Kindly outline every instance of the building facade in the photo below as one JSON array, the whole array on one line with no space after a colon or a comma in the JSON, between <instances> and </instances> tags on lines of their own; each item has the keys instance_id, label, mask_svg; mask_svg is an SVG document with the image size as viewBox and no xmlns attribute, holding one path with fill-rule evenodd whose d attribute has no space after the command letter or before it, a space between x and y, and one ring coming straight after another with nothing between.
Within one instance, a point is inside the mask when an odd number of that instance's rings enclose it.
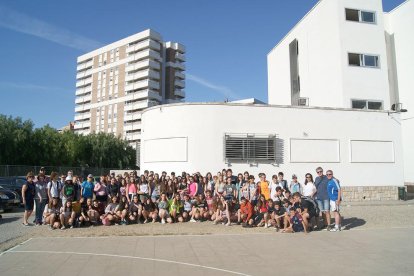
<instances>
[{"instance_id":1,"label":"building facade","mask_svg":"<svg viewBox=\"0 0 414 276\"><path fill-rule=\"evenodd\" d=\"M76 133L85 134L100 132L112 133L127 140L134 147L141 137L141 113L145 108L161 104L180 102L185 99L185 63L185 49L183 45L173 42L163 42L161 35L153 30L148 29L95 50L78 57L77 62L75 113L75 123L74 128Z\"/></svg>"},{"instance_id":2,"label":"building facade","mask_svg":"<svg viewBox=\"0 0 414 276\"><path fill-rule=\"evenodd\" d=\"M390 110L389 116L404 111L399 118L403 135L404 152L405 182L414 184L414 136L414 96L412 92L414 85L413 70L411 65L414 61L414 55L411 49L414 45L414 33L411 28L414 24L414 0L408 0L388 13L383 11L381 0L321 0L308 13L268 54L268 100L270 104L299 106L297 105L377 110Z\"/></svg>"}]
</instances>

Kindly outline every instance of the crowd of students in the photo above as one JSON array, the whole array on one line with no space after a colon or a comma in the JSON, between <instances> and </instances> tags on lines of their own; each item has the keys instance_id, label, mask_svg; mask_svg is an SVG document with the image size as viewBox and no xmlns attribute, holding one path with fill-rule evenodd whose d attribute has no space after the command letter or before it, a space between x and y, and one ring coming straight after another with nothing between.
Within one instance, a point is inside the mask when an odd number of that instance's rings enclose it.
<instances>
[{"instance_id":1,"label":"crowd of students","mask_svg":"<svg viewBox=\"0 0 414 276\"><path fill-rule=\"evenodd\" d=\"M303 185L299 182L297 176L293 175L290 184L285 179L282 171L268 181L264 173L259 173L259 180L247 172L234 175L231 169L224 170L214 175L208 173L204 176L199 173L190 174L184 172L177 177L173 171L169 176L166 172L158 173L146 171L140 176L135 172L118 175L112 174L95 179L91 174L84 180L70 171L65 175L60 176L54 171L48 177L43 170L36 176L31 172L27 174L27 182L22 189L22 196L25 207L23 226L31 225L28 220L35 208L34 225L47 225L52 229L60 229L101 225L118 225L156 223L177 223L211 221L215 224L223 224L227 226L235 224L245 227L258 227L273 228L282 232L306 232L318 229L325 229L336 232L341 230L341 217L340 213L341 193L339 182L333 175L332 170L328 170L325 175L320 166L316 170L317 176L314 181L312 174L306 173ZM331 227L331 212L334 212L335 226Z\"/></svg>"}]
</instances>

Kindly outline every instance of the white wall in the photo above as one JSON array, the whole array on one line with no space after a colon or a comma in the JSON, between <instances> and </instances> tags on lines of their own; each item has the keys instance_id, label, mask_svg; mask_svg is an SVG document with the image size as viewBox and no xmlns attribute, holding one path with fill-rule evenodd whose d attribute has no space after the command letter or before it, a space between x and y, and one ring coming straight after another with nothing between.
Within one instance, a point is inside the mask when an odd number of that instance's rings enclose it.
<instances>
[{"instance_id":1,"label":"white wall","mask_svg":"<svg viewBox=\"0 0 414 276\"><path fill-rule=\"evenodd\" d=\"M410 0L403 3L403 4L386 15L387 22L386 27L388 33L394 35L395 43L395 49L397 76L399 99L403 104L403 108L409 111L401 114L402 132L404 160L404 173L406 182L414 183L414 71L413 67L414 63L414 13L414 1Z\"/></svg>"},{"instance_id":2,"label":"white wall","mask_svg":"<svg viewBox=\"0 0 414 276\"><path fill-rule=\"evenodd\" d=\"M309 105L313 106L350 108L352 99L376 100L383 101L384 110L390 109L387 58L384 31L383 12L381 0L321 0L289 33L268 55L268 104L291 104L289 50L289 43L296 38L299 43L299 54L300 96L309 98ZM380 68L353 67L348 65L348 52L364 54L374 54L380 56ZM371 24L348 21L345 18L345 8L351 8L376 12L377 24Z\"/></svg>"},{"instance_id":3,"label":"white wall","mask_svg":"<svg viewBox=\"0 0 414 276\"><path fill-rule=\"evenodd\" d=\"M187 160L171 162L171 150L159 146L161 144L151 143L158 146L141 146L141 170L165 171L180 173L184 171L205 173L209 171L214 173L229 166L224 162L223 149L223 138L225 133L277 134L283 141L283 163L277 165L265 164L253 165L232 163L231 167L235 173L246 170L257 175L261 171L270 176L282 170L288 180L294 172L303 182L305 173L310 172L315 176L315 168L320 165L325 169L333 169L335 174L344 186L397 186L403 184L403 176L401 132L398 115L389 116L387 112L373 111L338 110L325 108L306 108L282 106L249 105L212 103L208 104L186 103L148 108L142 115L143 128L141 145L145 145L146 141L169 138L187 137L187 148L183 148L184 143L180 143L179 149L172 150L179 156L184 156L184 150L187 155ZM163 151L167 152L165 160L154 161L152 156L162 156ZM320 148L327 150L320 154Z\"/></svg>"}]
</instances>

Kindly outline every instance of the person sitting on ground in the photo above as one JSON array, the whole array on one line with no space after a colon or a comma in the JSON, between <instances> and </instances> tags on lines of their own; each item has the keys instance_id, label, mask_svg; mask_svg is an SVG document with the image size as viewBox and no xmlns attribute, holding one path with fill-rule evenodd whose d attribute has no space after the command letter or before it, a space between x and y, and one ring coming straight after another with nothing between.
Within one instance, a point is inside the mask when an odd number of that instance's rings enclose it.
<instances>
[{"instance_id":1,"label":"person sitting on ground","mask_svg":"<svg viewBox=\"0 0 414 276\"><path fill-rule=\"evenodd\" d=\"M117 224L117 223L119 219L115 211L118 205L117 202L117 198L112 196L111 201L105 208L105 212L101 217L101 219L103 224L108 226L112 224L113 223Z\"/></svg>"},{"instance_id":2,"label":"person sitting on ground","mask_svg":"<svg viewBox=\"0 0 414 276\"><path fill-rule=\"evenodd\" d=\"M274 226L276 226L275 211L275 204L272 199L269 199L267 202L268 207L267 208L267 216L265 220L265 228L269 228L273 225Z\"/></svg>"},{"instance_id":3,"label":"person sitting on ground","mask_svg":"<svg viewBox=\"0 0 414 276\"><path fill-rule=\"evenodd\" d=\"M180 196L177 192L172 199L170 201L169 212L173 222L184 222L182 214L183 210L183 204L181 200Z\"/></svg>"},{"instance_id":4,"label":"person sitting on ground","mask_svg":"<svg viewBox=\"0 0 414 276\"><path fill-rule=\"evenodd\" d=\"M169 205L166 193L162 193L161 196L159 203L158 201L159 216L161 220L161 224L165 224L167 220L168 223L172 223L172 220L170 216L168 211Z\"/></svg>"},{"instance_id":5,"label":"person sitting on ground","mask_svg":"<svg viewBox=\"0 0 414 276\"><path fill-rule=\"evenodd\" d=\"M142 205L142 215L144 218L144 224L147 223L148 223L149 219L152 219L152 223L155 223L157 219L158 215L158 211L156 207L154 202L149 198L146 198L143 204Z\"/></svg>"},{"instance_id":6,"label":"person sitting on ground","mask_svg":"<svg viewBox=\"0 0 414 276\"><path fill-rule=\"evenodd\" d=\"M60 212L59 199L57 198L52 198L52 199L48 204L44 211L43 215L45 223L46 224L48 224L51 230L58 229L60 228L60 220L59 222L60 216Z\"/></svg>"},{"instance_id":7,"label":"person sitting on ground","mask_svg":"<svg viewBox=\"0 0 414 276\"><path fill-rule=\"evenodd\" d=\"M285 227L287 224L287 214L285 209L282 205L281 207L281 202L279 202L274 205L275 210L274 213L274 218L276 223L275 227L277 232L281 229L285 228Z\"/></svg>"},{"instance_id":8,"label":"person sitting on ground","mask_svg":"<svg viewBox=\"0 0 414 276\"><path fill-rule=\"evenodd\" d=\"M248 200L244 197L242 197L241 200L240 208L238 214L238 225L241 221L243 227L252 227L254 222L253 220L254 210L253 206L250 202L249 200Z\"/></svg>"},{"instance_id":9,"label":"person sitting on ground","mask_svg":"<svg viewBox=\"0 0 414 276\"><path fill-rule=\"evenodd\" d=\"M216 211L215 199L214 198L212 195L212 191L207 189L205 194L206 194L205 198L207 206L207 209L205 213L204 214L204 219L206 220L210 220L214 221L214 215Z\"/></svg>"},{"instance_id":10,"label":"person sitting on ground","mask_svg":"<svg viewBox=\"0 0 414 276\"><path fill-rule=\"evenodd\" d=\"M195 199L192 211L192 215L190 221L191 222L195 222L200 221L204 218L204 214L206 211L206 209L207 205L203 194L199 194Z\"/></svg>"},{"instance_id":11,"label":"person sitting on ground","mask_svg":"<svg viewBox=\"0 0 414 276\"><path fill-rule=\"evenodd\" d=\"M77 227L80 227L88 225L89 227L91 221L89 216L88 213L88 200L89 202L89 203L92 207L92 200L90 199L89 198L86 202L84 198L81 198L79 204L80 202L80 212L77 218Z\"/></svg>"},{"instance_id":12,"label":"person sitting on ground","mask_svg":"<svg viewBox=\"0 0 414 276\"><path fill-rule=\"evenodd\" d=\"M72 208L72 201L68 201L70 200L66 201L65 205L61 207L60 214L61 230L63 230L68 227L72 228L74 227L75 217L76 215Z\"/></svg>"},{"instance_id":13,"label":"person sitting on ground","mask_svg":"<svg viewBox=\"0 0 414 276\"><path fill-rule=\"evenodd\" d=\"M267 223L266 223L268 219L268 205L267 200L266 200L264 195L260 195L259 200L256 206L257 207L255 219L255 225L259 227L263 227L267 228Z\"/></svg>"},{"instance_id":14,"label":"person sitting on ground","mask_svg":"<svg viewBox=\"0 0 414 276\"><path fill-rule=\"evenodd\" d=\"M227 226L230 226L231 224L231 220L230 222L231 216L229 208L229 202L225 200L226 199L222 196L219 196L219 198L217 206L217 211L216 211L214 224L219 224L217 223L221 222Z\"/></svg>"},{"instance_id":15,"label":"person sitting on ground","mask_svg":"<svg viewBox=\"0 0 414 276\"><path fill-rule=\"evenodd\" d=\"M186 221L191 217L192 217L193 204L190 199L190 196L187 194L184 195L183 210L183 220Z\"/></svg>"},{"instance_id":16,"label":"person sitting on ground","mask_svg":"<svg viewBox=\"0 0 414 276\"><path fill-rule=\"evenodd\" d=\"M303 219L303 221L307 228L305 229L307 230L311 228L311 223L313 219L317 216L315 207L311 201L311 199L304 197L302 197L300 193L294 193L293 196L294 204L293 209L294 209L299 212L300 212Z\"/></svg>"},{"instance_id":17,"label":"person sitting on ground","mask_svg":"<svg viewBox=\"0 0 414 276\"><path fill-rule=\"evenodd\" d=\"M120 201L115 210L116 215L119 219L120 217L120 224L122 225L126 225L127 223L126 219L128 216L129 203L127 197L123 196L122 196ZM136 195L135 193L134 197Z\"/></svg>"},{"instance_id":18,"label":"person sitting on ground","mask_svg":"<svg viewBox=\"0 0 414 276\"><path fill-rule=\"evenodd\" d=\"M138 197L138 195L134 195L132 202L129 205L128 214L129 212L129 221L131 222L135 222L139 224L141 223L142 209L142 205L139 200Z\"/></svg>"},{"instance_id":19,"label":"person sitting on ground","mask_svg":"<svg viewBox=\"0 0 414 276\"><path fill-rule=\"evenodd\" d=\"M282 232L286 233L290 233L303 232L307 233L307 226L304 221L300 212L295 211L294 207L290 210L290 214L289 218L290 222L290 226L284 229Z\"/></svg>"}]
</instances>

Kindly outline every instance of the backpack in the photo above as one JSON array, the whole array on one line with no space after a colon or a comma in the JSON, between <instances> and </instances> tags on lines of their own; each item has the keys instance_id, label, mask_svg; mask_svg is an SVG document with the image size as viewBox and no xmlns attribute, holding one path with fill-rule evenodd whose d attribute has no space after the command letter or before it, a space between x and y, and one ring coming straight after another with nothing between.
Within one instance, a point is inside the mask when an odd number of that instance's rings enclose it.
<instances>
[{"instance_id":1,"label":"backpack","mask_svg":"<svg viewBox=\"0 0 414 276\"><path fill-rule=\"evenodd\" d=\"M315 200L309 197L302 196L301 199L303 199L308 202L312 207L313 205L313 209L315 213L314 215L317 217L319 216L320 212L319 206L318 205Z\"/></svg>"}]
</instances>

